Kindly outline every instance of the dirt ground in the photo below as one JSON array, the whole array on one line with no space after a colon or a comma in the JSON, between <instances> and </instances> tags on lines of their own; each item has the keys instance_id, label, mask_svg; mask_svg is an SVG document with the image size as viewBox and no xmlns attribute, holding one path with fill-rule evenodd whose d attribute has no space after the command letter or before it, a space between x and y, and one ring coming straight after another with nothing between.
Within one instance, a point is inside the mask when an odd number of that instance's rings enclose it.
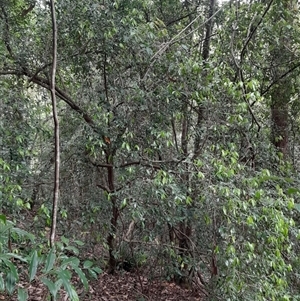
<instances>
[{"instance_id":1,"label":"dirt ground","mask_svg":"<svg viewBox=\"0 0 300 301\"><path fill-rule=\"evenodd\" d=\"M158 281L150 281L146 278L135 273L123 272L119 272L115 275L110 275L106 273L102 273L97 280L90 281L88 291L85 291L83 288L77 289L82 286L79 279L74 279L74 286L77 290L80 301L162 301L199 301L203 299L201 296L201 291L196 289L185 289L173 283ZM29 296L28 301L44 301L48 300L48 292L45 286L37 282L29 286L24 283L21 285L28 289ZM18 300L16 295L10 296L4 295L0 293L0 300L10 301L14 301ZM57 300L62 301L68 301L70 300L65 293L61 292L61 297Z\"/></svg>"}]
</instances>

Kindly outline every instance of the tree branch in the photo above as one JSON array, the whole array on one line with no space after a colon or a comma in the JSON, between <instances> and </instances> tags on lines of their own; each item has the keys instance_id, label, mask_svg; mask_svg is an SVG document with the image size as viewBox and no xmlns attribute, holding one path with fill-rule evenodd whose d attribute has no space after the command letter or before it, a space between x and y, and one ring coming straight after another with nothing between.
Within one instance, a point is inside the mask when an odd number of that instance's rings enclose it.
<instances>
[{"instance_id":1,"label":"tree branch","mask_svg":"<svg viewBox=\"0 0 300 301\"><path fill-rule=\"evenodd\" d=\"M4 20L4 24L5 30L3 38L5 46L8 52L12 59L14 57L13 54L10 44L9 39L9 29L8 16L3 6L1 6L1 9L3 14Z\"/></svg>"},{"instance_id":2,"label":"tree branch","mask_svg":"<svg viewBox=\"0 0 300 301\"><path fill-rule=\"evenodd\" d=\"M94 132L100 132L96 125L90 116L74 102L70 96L65 92L56 86L55 87L55 95L57 96L65 102L74 110L82 116L86 122L87 123L96 131ZM31 81L47 89L48 90L50 90L50 85L49 80L31 73L27 70L23 70L22 74L30 78ZM21 74L19 73L20 74L15 74L17 75Z\"/></svg>"},{"instance_id":3,"label":"tree branch","mask_svg":"<svg viewBox=\"0 0 300 301\"><path fill-rule=\"evenodd\" d=\"M104 186L101 184L97 184L96 186L100 188L106 192L109 193L113 192L111 191L110 190L108 187Z\"/></svg>"},{"instance_id":4,"label":"tree branch","mask_svg":"<svg viewBox=\"0 0 300 301\"><path fill-rule=\"evenodd\" d=\"M166 24L166 28L167 27L173 24L182 20L191 16L197 12L197 10L198 6L197 8L190 12L184 15L179 17L176 19L170 21Z\"/></svg>"},{"instance_id":5,"label":"tree branch","mask_svg":"<svg viewBox=\"0 0 300 301\"><path fill-rule=\"evenodd\" d=\"M29 82L32 82L50 91L51 91L50 84L49 80L40 76L36 75L42 70L47 67L47 64L34 73L30 72L27 68L23 67L22 68L21 70L0 70L0 75L6 75L25 76L29 78ZM92 119L90 115L87 113L75 103L69 95L61 89L56 86L55 87L55 95L65 102L66 103L75 111L80 114L88 125L96 132L102 135L103 135L102 131L97 127L95 123Z\"/></svg>"},{"instance_id":6,"label":"tree branch","mask_svg":"<svg viewBox=\"0 0 300 301\"><path fill-rule=\"evenodd\" d=\"M249 35L242 49L240 57L240 59L241 63L243 59L248 45L258 28L262 22L265 16L268 12L270 10L271 6L274 1L275 0L271 0L268 5L260 19L256 26L251 30Z\"/></svg>"},{"instance_id":7,"label":"tree branch","mask_svg":"<svg viewBox=\"0 0 300 301\"><path fill-rule=\"evenodd\" d=\"M287 71L279 77L274 81L263 91L261 93L262 96L266 94L271 88L274 85L291 73L299 67L300 67L300 63L297 64L293 67Z\"/></svg>"},{"instance_id":8,"label":"tree branch","mask_svg":"<svg viewBox=\"0 0 300 301\"><path fill-rule=\"evenodd\" d=\"M30 4L28 8L23 10L21 14L22 19L23 18L34 9L36 2L32 2L34 3Z\"/></svg>"}]
</instances>

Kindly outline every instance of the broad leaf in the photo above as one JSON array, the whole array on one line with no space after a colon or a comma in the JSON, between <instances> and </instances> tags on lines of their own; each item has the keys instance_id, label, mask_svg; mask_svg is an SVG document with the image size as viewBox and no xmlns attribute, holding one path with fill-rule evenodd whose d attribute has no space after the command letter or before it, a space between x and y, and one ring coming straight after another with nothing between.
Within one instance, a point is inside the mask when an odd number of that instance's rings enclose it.
<instances>
[{"instance_id":1,"label":"broad leaf","mask_svg":"<svg viewBox=\"0 0 300 301\"><path fill-rule=\"evenodd\" d=\"M73 266L74 271L75 270L84 286L87 291L88 288L88 282L86 276L82 270L77 266Z\"/></svg>"},{"instance_id":2,"label":"broad leaf","mask_svg":"<svg viewBox=\"0 0 300 301\"><path fill-rule=\"evenodd\" d=\"M59 280L54 283L52 281L45 277L42 277L41 280L48 288L50 292L54 298L55 300L56 298L56 296L59 289L61 288L62 282L63 281Z\"/></svg>"},{"instance_id":3,"label":"broad leaf","mask_svg":"<svg viewBox=\"0 0 300 301\"><path fill-rule=\"evenodd\" d=\"M5 224L6 224L6 220L7 220L5 215L1 214L0 215L0 221L1 221Z\"/></svg>"},{"instance_id":4,"label":"broad leaf","mask_svg":"<svg viewBox=\"0 0 300 301\"><path fill-rule=\"evenodd\" d=\"M46 259L46 261L45 265L44 272L47 273L52 269L56 258L55 250L56 249L52 248L49 253Z\"/></svg>"},{"instance_id":5,"label":"broad leaf","mask_svg":"<svg viewBox=\"0 0 300 301\"><path fill-rule=\"evenodd\" d=\"M5 287L5 285L4 280L1 274L0 275L0 291L4 291Z\"/></svg>"},{"instance_id":6,"label":"broad leaf","mask_svg":"<svg viewBox=\"0 0 300 301\"><path fill-rule=\"evenodd\" d=\"M36 274L38 266L38 256L37 251L34 251L34 252L31 259L29 270L29 281L31 282L34 278Z\"/></svg>"},{"instance_id":7,"label":"broad leaf","mask_svg":"<svg viewBox=\"0 0 300 301\"><path fill-rule=\"evenodd\" d=\"M61 267L64 268L69 265L73 266L71 267L78 266L80 262L78 258L74 257L71 257L66 259L62 262Z\"/></svg>"},{"instance_id":8,"label":"broad leaf","mask_svg":"<svg viewBox=\"0 0 300 301\"><path fill-rule=\"evenodd\" d=\"M18 288L18 301L26 301L28 297L28 294L26 289L22 288Z\"/></svg>"},{"instance_id":9,"label":"broad leaf","mask_svg":"<svg viewBox=\"0 0 300 301\"><path fill-rule=\"evenodd\" d=\"M57 274L60 280L61 278L63 285L65 288L68 294L69 298L73 301L79 301L79 298L76 292L70 282L71 275L68 271L64 270L59 270Z\"/></svg>"},{"instance_id":10,"label":"broad leaf","mask_svg":"<svg viewBox=\"0 0 300 301\"><path fill-rule=\"evenodd\" d=\"M72 251L74 254L78 255L79 253L79 252L78 248L77 248L73 246L69 246L65 247L65 251L66 250Z\"/></svg>"},{"instance_id":11,"label":"broad leaf","mask_svg":"<svg viewBox=\"0 0 300 301\"><path fill-rule=\"evenodd\" d=\"M296 210L300 212L300 203L295 203L294 206Z\"/></svg>"},{"instance_id":12,"label":"broad leaf","mask_svg":"<svg viewBox=\"0 0 300 301\"><path fill-rule=\"evenodd\" d=\"M7 292L11 295L13 292L14 291L17 280L17 277L15 277L15 273L14 273L10 271L11 272L8 272L6 277L5 284Z\"/></svg>"},{"instance_id":13,"label":"broad leaf","mask_svg":"<svg viewBox=\"0 0 300 301\"><path fill-rule=\"evenodd\" d=\"M86 269L90 268L93 264L93 262L89 260L86 260L85 262L84 260L83 267Z\"/></svg>"}]
</instances>

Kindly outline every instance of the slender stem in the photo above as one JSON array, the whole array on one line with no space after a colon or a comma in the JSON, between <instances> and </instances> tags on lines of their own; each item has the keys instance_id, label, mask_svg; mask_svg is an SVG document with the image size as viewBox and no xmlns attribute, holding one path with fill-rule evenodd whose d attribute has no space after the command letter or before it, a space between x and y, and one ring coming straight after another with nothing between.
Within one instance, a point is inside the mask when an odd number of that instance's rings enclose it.
<instances>
[{"instance_id":1,"label":"slender stem","mask_svg":"<svg viewBox=\"0 0 300 301\"><path fill-rule=\"evenodd\" d=\"M50 0L51 13L52 25L52 63L50 84L50 88L52 104L52 108L54 124L55 151L55 161L54 184L53 200L52 209L52 219L50 239L50 246L52 247L54 246L56 229L57 219L58 202L59 194L59 180L60 158L60 148L59 144L60 140L59 135L59 122L57 112L56 92L55 83L56 70L57 60L57 28L55 10L55 5L54 0Z\"/></svg>"}]
</instances>

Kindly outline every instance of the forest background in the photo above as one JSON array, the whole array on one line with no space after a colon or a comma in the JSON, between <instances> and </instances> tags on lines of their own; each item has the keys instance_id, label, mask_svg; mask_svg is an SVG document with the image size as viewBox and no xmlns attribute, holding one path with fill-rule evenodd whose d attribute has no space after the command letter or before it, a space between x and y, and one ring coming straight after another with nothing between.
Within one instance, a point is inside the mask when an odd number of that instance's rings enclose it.
<instances>
[{"instance_id":1,"label":"forest background","mask_svg":"<svg viewBox=\"0 0 300 301\"><path fill-rule=\"evenodd\" d=\"M27 289L17 286L26 265L29 283L38 278L45 284L54 301L59 288L63 286L72 300L80 300L72 282L72 273L78 274L83 284L87 288L88 273L95 277L104 270L112 274L121 268L142 272L148 277L170 280L189 288L196 284L209 300L300 300L299 215L299 154L300 15L297 0L260 0L219 2L215 0L141 0L95 1L65 0L55 2L57 37L55 84L53 80L53 21L50 7L54 2L26 0L1 0L0 5L0 109L1 148L0 153L0 289L10 294L17 291L19 300L27 300ZM50 90L57 101L56 108L59 124L59 151L54 126ZM60 166L59 193L53 191L56 181L53 174ZM53 225L53 208L57 210L57 224Z\"/></svg>"}]
</instances>

